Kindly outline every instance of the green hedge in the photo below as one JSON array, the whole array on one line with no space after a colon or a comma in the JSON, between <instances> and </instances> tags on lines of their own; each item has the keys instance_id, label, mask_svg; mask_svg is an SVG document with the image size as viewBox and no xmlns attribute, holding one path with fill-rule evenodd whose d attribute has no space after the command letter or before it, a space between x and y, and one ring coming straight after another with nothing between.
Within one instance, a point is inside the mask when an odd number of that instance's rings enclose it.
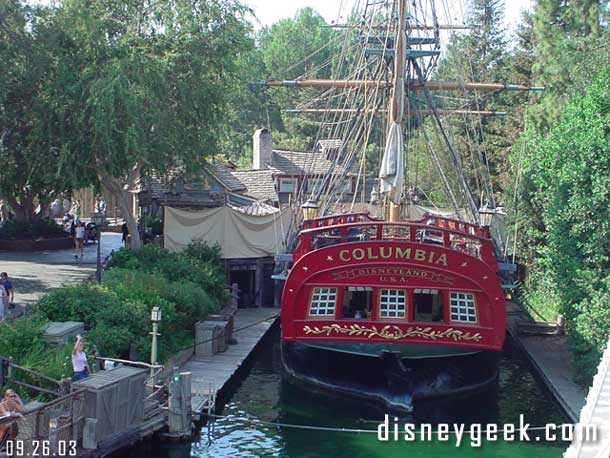
<instances>
[{"instance_id":1,"label":"green hedge","mask_svg":"<svg viewBox=\"0 0 610 458\"><path fill-rule=\"evenodd\" d=\"M199 242L190 247L185 253L171 253L158 247L148 246L137 252L122 250L114 254L109 263L111 269L105 273L103 284L85 283L56 289L39 300L35 308L37 315L51 321L81 321L85 323L88 341L94 344L104 356L128 358L131 349L136 351L139 359L149 359L151 341L149 333L151 329L150 314L152 308L157 305L162 309L163 317L160 327L159 354L161 360L192 343L194 323L217 311L224 298L224 276L218 250L207 246Z\"/></svg>"},{"instance_id":2,"label":"green hedge","mask_svg":"<svg viewBox=\"0 0 610 458\"><path fill-rule=\"evenodd\" d=\"M31 223L16 220L6 221L0 228L0 239L20 239L51 238L64 237L68 235L64 229L53 220L49 218L43 218Z\"/></svg>"}]
</instances>

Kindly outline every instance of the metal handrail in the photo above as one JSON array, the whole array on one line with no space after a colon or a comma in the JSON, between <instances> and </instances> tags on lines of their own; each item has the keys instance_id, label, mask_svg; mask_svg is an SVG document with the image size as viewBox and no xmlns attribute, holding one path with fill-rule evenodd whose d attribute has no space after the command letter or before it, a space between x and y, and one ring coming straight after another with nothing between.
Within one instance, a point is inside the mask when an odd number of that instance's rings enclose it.
<instances>
[{"instance_id":1,"label":"metal handrail","mask_svg":"<svg viewBox=\"0 0 610 458\"><path fill-rule=\"evenodd\" d=\"M95 360L110 361L132 365L145 367L151 369L161 369L164 367L163 365L153 364L137 361L128 360L116 358L104 357L99 356L95 356Z\"/></svg>"},{"instance_id":2,"label":"metal handrail","mask_svg":"<svg viewBox=\"0 0 610 458\"><path fill-rule=\"evenodd\" d=\"M369 226L379 227L380 226L403 227L413 227L423 229L446 232L466 237L483 241L491 241L491 238L466 233L460 230L440 227L433 225L428 225L423 223L409 222L368 221L367 221L363 222L345 223L329 226L307 229L301 231L300 235L310 235L321 232L343 228L347 228Z\"/></svg>"}]
</instances>

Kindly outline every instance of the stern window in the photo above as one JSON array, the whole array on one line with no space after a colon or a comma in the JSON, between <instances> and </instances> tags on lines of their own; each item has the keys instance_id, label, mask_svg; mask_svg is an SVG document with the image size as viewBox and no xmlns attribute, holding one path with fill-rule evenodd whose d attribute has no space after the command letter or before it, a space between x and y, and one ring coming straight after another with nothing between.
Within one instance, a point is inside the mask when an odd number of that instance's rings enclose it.
<instances>
[{"instance_id":1,"label":"stern window","mask_svg":"<svg viewBox=\"0 0 610 458\"><path fill-rule=\"evenodd\" d=\"M380 289L379 312L379 318L406 318L406 294L405 290L391 289Z\"/></svg>"},{"instance_id":2,"label":"stern window","mask_svg":"<svg viewBox=\"0 0 610 458\"><path fill-rule=\"evenodd\" d=\"M413 297L414 315L414 321L435 322L444 321L443 312L443 306L442 295L437 289L415 289Z\"/></svg>"},{"instance_id":3,"label":"stern window","mask_svg":"<svg viewBox=\"0 0 610 458\"><path fill-rule=\"evenodd\" d=\"M342 316L343 318L364 319L371 317L371 308L373 300L373 289L370 287L365 287L359 286L357 287L346 287L343 291L343 299Z\"/></svg>"},{"instance_id":4,"label":"stern window","mask_svg":"<svg viewBox=\"0 0 610 458\"><path fill-rule=\"evenodd\" d=\"M335 307L337 292L337 288L321 287L315 287L313 290L309 314L312 316L333 316L335 312Z\"/></svg>"},{"instance_id":5,"label":"stern window","mask_svg":"<svg viewBox=\"0 0 610 458\"><path fill-rule=\"evenodd\" d=\"M477 322L475 299L474 294L461 292L450 292L450 306L451 320L460 322L475 323Z\"/></svg>"}]
</instances>

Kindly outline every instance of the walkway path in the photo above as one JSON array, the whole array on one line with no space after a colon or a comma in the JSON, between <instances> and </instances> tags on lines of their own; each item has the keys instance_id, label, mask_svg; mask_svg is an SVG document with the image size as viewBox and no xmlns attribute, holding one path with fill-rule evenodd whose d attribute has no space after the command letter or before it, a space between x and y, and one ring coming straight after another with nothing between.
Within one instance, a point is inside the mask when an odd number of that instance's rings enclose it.
<instances>
[{"instance_id":1,"label":"walkway path","mask_svg":"<svg viewBox=\"0 0 610 458\"><path fill-rule=\"evenodd\" d=\"M42 251L29 253L0 251L0 271L8 271L15 288L15 303L26 307L34 302L40 297L51 290L64 284L73 284L83 281L95 272L96 266L96 244L92 244L85 246L83 259L75 259L73 250ZM106 232L101 236L102 260L114 250L118 250L121 246L121 234Z\"/></svg>"},{"instance_id":2,"label":"walkway path","mask_svg":"<svg viewBox=\"0 0 610 458\"><path fill-rule=\"evenodd\" d=\"M226 385L274 323L279 312L278 308L258 308L238 309L234 321L234 338L239 342L235 345L230 345L226 351L209 356L198 356L194 355L180 368L180 372L191 372L192 411L197 414L206 409L213 395L218 392Z\"/></svg>"},{"instance_id":3,"label":"walkway path","mask_svg":"<svg viewBox=\"0 0 610 458\"><path fill-rule=\"evenodd\" d=\"M580 425L571 444L563 458L608 458L610 454L610 338L598 367L598 371L588 395L585 408L580 413ZM586 440L586 428L596 428L596 440Z\"/></svg>"},{"instance_id":4,"label":"walkway path","mask_svg":"<svg viewBox=\"0 0 610 458\"><path fill-rule=\"evenodd\" d=\"M579 414L585 403L586 392L572 380L574 372L571 363L572 357L567 345L567 336L544 336L524 335L518 334L516 324L517 320L526 318L518 304L507 302L507 329L516 344L521 347L544 383L556 399L572 423L578 422Z\"/></svg>"}]
</instances>

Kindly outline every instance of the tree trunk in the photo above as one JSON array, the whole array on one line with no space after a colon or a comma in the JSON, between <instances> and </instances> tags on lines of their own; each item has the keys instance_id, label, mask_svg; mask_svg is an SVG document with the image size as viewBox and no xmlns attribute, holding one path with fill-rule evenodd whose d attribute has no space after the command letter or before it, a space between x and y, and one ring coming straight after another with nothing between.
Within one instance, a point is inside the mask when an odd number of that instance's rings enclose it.
<instances>
[{"instance_id":1,"label":"tree trunk","mask_svg":"<svg viewBox=\"0 0 610 458\"><path fill-rule=\"evenodd\" d=\"M17 201L17 198L13 196L9 196L7 200L14 212L15 218L16 221L31 223L34 219L34 195L28 192L23 195Z\"/></svg>"},{"instance_id":2,"label":"tree trunk","mask_svg":"<svg viewBox=\"0 0 610 458\"><path fill-rule=\"evenodd\" d=\"M106 174L98 173L98 177L100 182L107 192L115 196L118 205L121 211L121 214L124 220L127 224L130 235L130 241L129 248L135 250L141 249L142 244L136 221L130 208L130 195L128 191L124 189L124 183L120 180ZM128 185L132 185L134 183L127 183Z\"/></svg>"}]
</instances>

